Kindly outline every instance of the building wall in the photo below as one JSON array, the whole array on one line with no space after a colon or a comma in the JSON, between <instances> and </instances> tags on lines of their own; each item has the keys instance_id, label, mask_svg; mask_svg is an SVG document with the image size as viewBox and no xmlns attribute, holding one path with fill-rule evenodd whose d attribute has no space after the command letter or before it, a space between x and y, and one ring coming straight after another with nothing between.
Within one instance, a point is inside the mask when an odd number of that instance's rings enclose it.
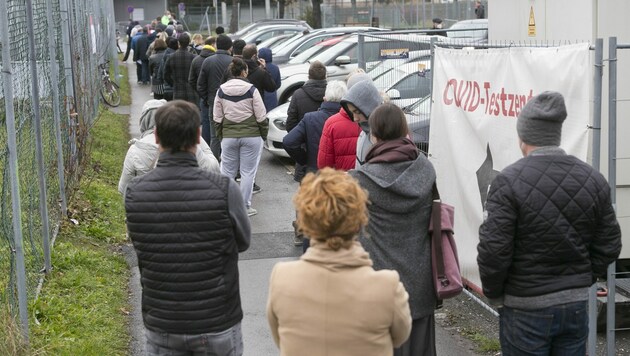
<instances>
[{"instance_id":1,"label":"building wall","mask_svg":"<svg viewBox=\"0 0 630 356\"><path fill-rule=\"evenodd\" d=\"M588 41L594 44L597 38L604 38L604 67L602 100L601 155L601 164L600 169L608 178L608 148L609 140L608 119L609 107L608 103L609 67L609 51L608 38L616 35L618 44L630 44L630 23L627 18L630 11L630 1L622 0L495 0L488 3L492 14L489 19L489 41L540 42L560 43L582 41ZM625 139L630 132L630 80L630 49L619 49L617 55L617 151L616 198L617 216L622 228L624 246L621 258L630 258L630 140ZM533 8L536 34L532 36L528 34L530 13ZM592 89L593 82L584 83ZM571 108L567 108L570 116Z\"/></svg>"},{"instance_id":2,"label":"building wall","mask_svg":"<svg viewBox=\"0 0 630 356\"><path fill-rule=\"evenodd\" d=\"M166 0L114 0L114 11L115 21L118 23L126 23L129 19L128 6L132 6L135 9L143 9L143 20L139 22L143 24L149 23L158 16L162 16L166 8ZM139 11L135 14L138 15Z\"/></svg>"}]
</instances>

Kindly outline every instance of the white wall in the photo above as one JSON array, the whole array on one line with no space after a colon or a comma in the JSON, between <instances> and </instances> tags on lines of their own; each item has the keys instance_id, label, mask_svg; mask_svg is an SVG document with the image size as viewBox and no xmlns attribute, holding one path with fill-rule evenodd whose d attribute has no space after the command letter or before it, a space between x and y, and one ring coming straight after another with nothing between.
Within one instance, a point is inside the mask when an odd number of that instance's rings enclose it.
<instances>
[{"instance_id":1,"label":"white wall","mask_svg":"<svg viewBox=\"0 0 630 356\"><path fill-rule=\"evenodd\" d=\"M489 42L542 43L546 42L560 44L567 42L573 43L587 41L594 45L596 38L604 38L604 66L602 104L602 124L601 171L608 177L608 84L609 58L608 37L616 36L618 44L630 45L630 1L626 0L489 0L488 8L489 20ZM619 49L617 56L617 123L617 215L622 228L624 246L621 258L630 258L630 79L630 49ZM533 7L536 35L531 37L528 33L530 11ZM590 87L592 93L593 81L584 84Z\"/></svg>"}]
</instances>

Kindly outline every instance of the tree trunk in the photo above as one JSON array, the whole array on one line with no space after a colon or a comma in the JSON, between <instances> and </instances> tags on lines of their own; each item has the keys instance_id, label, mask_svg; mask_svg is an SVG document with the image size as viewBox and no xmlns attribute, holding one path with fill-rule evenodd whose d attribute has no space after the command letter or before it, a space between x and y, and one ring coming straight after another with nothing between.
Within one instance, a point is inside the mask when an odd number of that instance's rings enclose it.
<instances>
[{"instance_id":1,"label":"tree trunk","mask_svg":"<svg viewBox=\"0 0 630 356\"><path fill-rule=\"evenodd\" d=\"M312 6L313 24L313 28L317 29L322 28L321 9L321 0L312 0Z\"/></svg>"},{"instance_id":2,"label":"tree trunk","mask_svg":"<svg viewBox=\"0 0 630 356\"><path fill-rule=\"evenodd\" d=\"M352 13L354 17L353 18L353 22L356 23L358 22L358 18L356 17L357 11L357 1L355 0L351 0L351 5Z\"/></svg>"},{"instance_id":3,"label":"tree trunk","mask_svg":"<svg viewBox=\"0 0 630 356\"><path fill-rule=\"evenodd\" d=\"M238 16L239 18L238 8L239 0L232 0L232 10L229 28L229 33L234 33L238 31L239 21Z\"/></svg>"},{"instance_id":4,"label":"tree trunk","mask_svg":"<svg viewBox=\"0 0 630 356\"><path fill-rule=\"evenodd\" d=\"M285 6L285 0L279 0L279 3L278 18L284 18Z\"/></svg>"}]
</instances>

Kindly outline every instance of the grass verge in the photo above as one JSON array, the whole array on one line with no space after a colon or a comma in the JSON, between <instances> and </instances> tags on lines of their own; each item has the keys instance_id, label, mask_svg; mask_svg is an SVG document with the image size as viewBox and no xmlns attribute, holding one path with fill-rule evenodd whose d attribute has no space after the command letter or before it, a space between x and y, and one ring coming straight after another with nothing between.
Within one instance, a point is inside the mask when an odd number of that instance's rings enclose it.
<instances>
[{"instance_id":1,"label":"grass verge","mask_svg":"<svg viewBox=\"0 0 630 356\"><path fill-rule=\"evenodd\" d=\"M128 70L126 65L118 65L118 71L121 76L117 82L119 85L119 92L121 96L121 101L120 106L127 106L131 104L130 88L128 78ZM119 54L119 61L122 61L123 54Z\"/></svg>"},{"instance_id":2,"label":"grass verge","mask_svg":"<svg viewBox=\"0 0 630 356\"><path fill-rule=\"evenodd\" d=\"M40 350L37 354L56 355L126 355L130 336L127 329L128 299L127 283L129 276L128 268L119 247L125 240L124 209L122 199L116 188L122 163L127 149L128 117L102 110L91 131L91 158L78 190L69 206L70 221L64 221L54 247L52 257L53 271L47 277L39 299L30 306L31 350Z\"/></svg>"}]
</instances>

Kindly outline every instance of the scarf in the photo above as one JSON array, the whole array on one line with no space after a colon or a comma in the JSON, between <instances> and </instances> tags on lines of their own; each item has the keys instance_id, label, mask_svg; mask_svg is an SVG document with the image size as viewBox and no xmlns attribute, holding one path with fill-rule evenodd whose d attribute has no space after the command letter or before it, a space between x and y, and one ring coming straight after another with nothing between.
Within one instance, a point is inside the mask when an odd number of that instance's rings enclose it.
<instances>
[{"instance_id":1,"label":"scarf","mask_svg":"<svg viewBox=\"0 0 630 356\"><path fill-rule=\"evenodd\" d=\"M392 163L416 160L419 154L417 148L411 140L407 138L399 138L394 140L382 141L372 146L366 156L366 163Z\"/></svg>"}]
</instances>

